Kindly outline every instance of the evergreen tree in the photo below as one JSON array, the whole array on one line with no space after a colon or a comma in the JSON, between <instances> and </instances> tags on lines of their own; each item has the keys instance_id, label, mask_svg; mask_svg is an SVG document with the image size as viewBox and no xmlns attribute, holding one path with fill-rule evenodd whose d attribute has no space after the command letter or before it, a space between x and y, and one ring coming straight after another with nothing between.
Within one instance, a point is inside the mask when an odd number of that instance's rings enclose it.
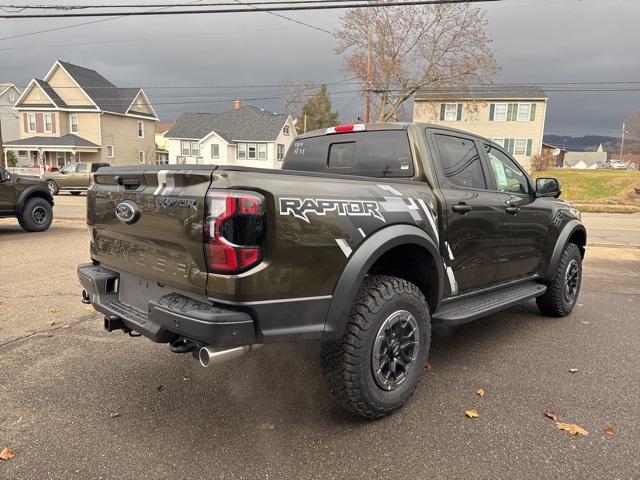
<instances>
[{"instance_id":1,"label":"evergreen tree","mask_svg":"<svg viewBox=\"0 0 640 480\"><path fill-rule=\"evenodd\" d=\"M338 123L338 113L332 111L331 101L328 94L327 86L322 84L318 92L309 97L302 110L297 126L300 131L304 131L305 117L306 115L306 131L334 126Z\"/></svg>"}]
</instances>

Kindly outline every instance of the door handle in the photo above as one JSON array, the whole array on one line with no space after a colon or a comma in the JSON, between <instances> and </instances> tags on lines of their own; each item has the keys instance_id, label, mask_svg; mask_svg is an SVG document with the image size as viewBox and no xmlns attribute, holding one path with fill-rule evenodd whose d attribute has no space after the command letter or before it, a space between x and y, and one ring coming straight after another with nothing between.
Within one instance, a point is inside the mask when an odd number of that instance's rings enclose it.
<instances>
[{"instance_id":1,"label":"door handle","mask_svg":"<svg viewBox=\"0 0 640 480\"><path fill-rule=\"evenodd\" d=\"M472 206L462 203L457 204L452 206L452 210L457 213L464 215L471 211L472 210Z\"/></svg>"},{"instance_id":2,"label":"door handle","mask_svg":"<svg viewBox=\"0 0 640 480\"><path fill-rule=\"evenodd\" d=\"M509 206L505 208L506 213L513 215L517 214L520 210L520 208L515 206Z\"/></svg>"}]
</instances>

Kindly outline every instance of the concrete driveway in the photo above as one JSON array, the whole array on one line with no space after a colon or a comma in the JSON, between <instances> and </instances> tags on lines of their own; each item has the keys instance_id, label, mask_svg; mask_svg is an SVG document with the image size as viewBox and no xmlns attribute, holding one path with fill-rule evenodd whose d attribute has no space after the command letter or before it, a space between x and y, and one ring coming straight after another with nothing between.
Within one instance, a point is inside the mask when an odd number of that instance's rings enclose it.
<instances>
[{"instance_id":1,"label":"concrete driveway","mask_svg":"<svg viewBox=\"0 0 640 480\"><path fill-rule=\"evenodd\" d=\"M1 220L0 229L0 448L11 447L15 458L0 463L0 479L211 479L290 479L419 479L430 478L533 479L638 478L640 437L639 413L640 383L640 248L594 247L588 250L582 294L575 312L564 320L540 317L533 302L462 327L448 343L435 339L429 359L432 367L405 408L392 417L376 422L356 421L337 408L324 387L319 367L318 344L271 345L237 362L203 370L190 356L171 354L166 345L103 330L100 316L81 305L74 265L88 258L88 234L82 221L56 220L51 230L42 234L24 234L12 220ZM590 435L573 437L542 415L549 408L563 421L581 425ZM478 419L465 418L464 411L473 407L481 413ZM483 399L474 393L479 388L486 390ZM603 433L610 426L613 436Z\"/></svg>"}]
</instances>

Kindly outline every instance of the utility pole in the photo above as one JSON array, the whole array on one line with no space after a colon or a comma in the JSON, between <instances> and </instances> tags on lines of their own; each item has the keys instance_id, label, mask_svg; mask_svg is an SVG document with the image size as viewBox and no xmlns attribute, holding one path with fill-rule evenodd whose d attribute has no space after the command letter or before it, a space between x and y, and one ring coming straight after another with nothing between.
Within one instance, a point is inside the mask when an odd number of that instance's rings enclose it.
<instances>
[{"instance_id":1,"label":"utility pole","mask_svg":"<svg viewBox=\"0 0 640 480\"><path fill-rule=\"evenodd\" d=\"M372 65L372 27L370 23L368 27L367 52L367 70L366 74L365 95L365 104L364 119L364 123L370 123L371 97L371 87Z\"/></svg>"},{"instance_id":2,"label":"utility pole","mask_svg":"<svg viewBox=\"0 0 640 480\"><path fill-rule=\"evenodd\" d=\"M620 160L624 162L624 148L626 124L624 121L622 124L621 138L620 153Z\"/></svg>"}]
</instances>

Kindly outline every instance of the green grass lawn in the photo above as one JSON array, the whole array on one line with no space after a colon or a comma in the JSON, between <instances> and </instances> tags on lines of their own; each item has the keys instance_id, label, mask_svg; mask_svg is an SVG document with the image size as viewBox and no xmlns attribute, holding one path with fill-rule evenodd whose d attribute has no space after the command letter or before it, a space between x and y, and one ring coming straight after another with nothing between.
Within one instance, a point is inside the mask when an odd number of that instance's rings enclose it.
<instances>
[{"instance_id":1,"label":"green grass lawn","mask_svg":"<svg viewBox=\"0 0 640 480\"><path fill-rule=\"evenodd\" d=\"M575 204L584 211L618 211L628 213L640 211L640 200L635 193L635 188L640 188L640 171L587 170L555 169L539 172L534 172L532 177L555 177L560 180L562 188L562 198Z\"/></svg>"}]
</instances>

